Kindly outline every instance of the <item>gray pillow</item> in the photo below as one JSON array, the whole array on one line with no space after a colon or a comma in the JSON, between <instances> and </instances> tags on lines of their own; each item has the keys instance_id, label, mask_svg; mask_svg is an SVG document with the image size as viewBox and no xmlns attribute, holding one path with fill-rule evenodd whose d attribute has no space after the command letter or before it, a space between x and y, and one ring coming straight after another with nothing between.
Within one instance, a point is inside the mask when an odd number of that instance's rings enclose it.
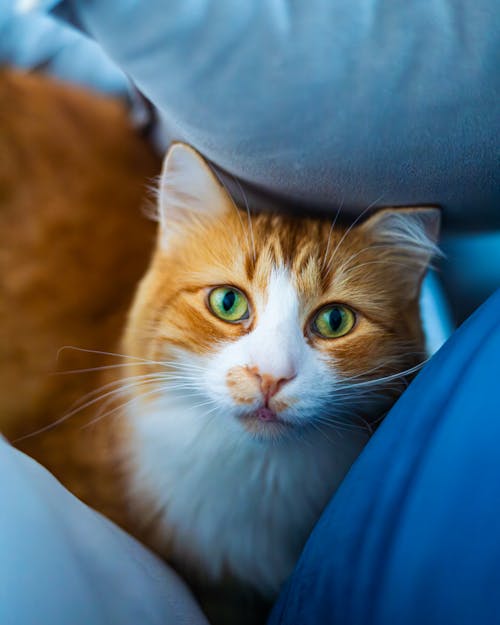
<instances>
[{"instance_id":1,"label":"gray pillow","mask_svg":"<svg viewBox=\"0 0 500 625\"><path fill-rule=\"evenodd\" d=\"M146 0L126 1L69 0L59 3L58 11L77 19L162 112L170 138L187 140L223 169L278 196L331 210L343 203L346 210L358 212L369 205L438 204L444 207L444 227L489 228L500 226L498 160L499 114L499 13L497 0L433 0L429 2L342 0L245 0ZM55 0L45 0L42 5L56 5Z\"/></svg>"}]
</instances>

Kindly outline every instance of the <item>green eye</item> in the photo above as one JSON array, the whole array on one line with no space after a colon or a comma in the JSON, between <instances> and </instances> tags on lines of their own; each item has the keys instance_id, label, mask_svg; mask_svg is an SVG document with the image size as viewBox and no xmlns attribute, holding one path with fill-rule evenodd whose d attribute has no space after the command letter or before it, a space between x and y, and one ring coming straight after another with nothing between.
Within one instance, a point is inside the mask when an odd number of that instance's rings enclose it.
<instances>
[{"instance_id":1,"label":"green eye","mask_svg":"<svg viewBox=\"0 0 500 625\"><path fill-rule=\"evenodd\" d=\"M356 320L355 315L348 307L341 305L331 305L324 308L318 313L313 322L313 329L323 338L338 338L347 334L354 326Z\"/></svg>"},{"instance_id":2,"label":"green eye","mask_svg":"<svg viewBox=\"0 0 500 625\"><path fill-rule=\"evenodd\" d=\"M240 291L232 287L216 287L209 293L208 300L209 306L214 315L225 321L234 323L248 318L249 314L249 308L247 299Z\"/></svg>"}]
</instances>

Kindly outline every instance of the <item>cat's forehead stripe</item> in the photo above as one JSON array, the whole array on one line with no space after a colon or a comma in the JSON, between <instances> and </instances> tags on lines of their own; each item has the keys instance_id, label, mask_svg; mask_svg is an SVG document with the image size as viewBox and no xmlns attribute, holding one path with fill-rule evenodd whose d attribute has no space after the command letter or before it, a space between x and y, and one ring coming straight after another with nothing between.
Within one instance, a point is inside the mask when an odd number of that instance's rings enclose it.
<instances>
[{"instance_id":1,"label":"cat's forehead stripe","mask_svg":"<svg viewBox=\"0 0 500 625\"><path fill-rule=\"evenodd\" d=\"M308 224L301 223L300 229L294 218L286 218L269 215L258 215L253 218L254 237L255 243L254 248L246 250L244 264L246 276L249 281L263 288L267 285L271 273L274 269L285 268L289 271L300 294L307 297L324 294L329 288L331 284L332 272L328 270L328 260L325 256L328 235L327 228L315 221Z\"/></svg>"},{"instance_id":2,"label":"cat's forehead stripe","mask_svg":"<svg viewBox=\"0 0 500 625\"><path fill-rule=\"evenodd\" d=\"M257 260L257 256L252 253L247 253L245 259L244 266L247 280L252 281L254 277L256 264Z\"/></svg>"}]
</instances>

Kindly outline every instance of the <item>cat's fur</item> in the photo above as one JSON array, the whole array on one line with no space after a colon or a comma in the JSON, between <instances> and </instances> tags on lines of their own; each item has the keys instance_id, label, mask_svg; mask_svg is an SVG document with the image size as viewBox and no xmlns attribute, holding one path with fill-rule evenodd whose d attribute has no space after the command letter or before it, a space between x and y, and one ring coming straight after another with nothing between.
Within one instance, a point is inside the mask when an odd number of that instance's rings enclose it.
<instances>
[{"instance_id":1,"label":"cat's fur","mask_svg":"<svg viewBox=\"0 0 500 625\"><path fill-rule=\"evenodd\" d=\"M89 409L77 412L64 422L24 441L28 451L50 467L70 489L116 520L177 566L196 586L234 584L271 599L290 572L319 514L368 438L372 426L396 398L424 355L418 301L421 280L435 247L440 214L434 209L385 209L350 228L327 220L268 214L248 214L236 206L202 158L189 147L176 143L168 153L160 180L158 204L159 226L152 261L136 292L121 342L116 341L123 308L144 265L146 228L138 216L132 232L127 230L128 209L98 214L89 194L76 204L68 199L50 219L50 189L40 196L41 179L24 177L29 193L39 197L35 214L32 203L9 202L10 217L22 240L34 225L46 242L64 239L69 235L58 223L76 222L70 234L84 260L74 264L69 244L46 248L48 272L40 284L31 247L21 254L10 244L5 269L8 286L4 312L10 349L0 365L2 377L11 375L1 407L11 433L28 433L38 406L37 427L57 418L59 386L43 392L43 402L31 389L30 359L44 359L45 370L58 347L67 344L124 354L102 373L104 408L99 419ZM250 317L242 323L228 323L213 316L207 305L208 290L219 285L237 286L250 300ZM325 340L310 329L315 312L330 302L346 304L357 312L355 329L342 338ZM264 421L255 416L263 401L263 378L281 383L269 404L282 422ZM126 229L99 248L82 224L90 223L106 232ZM22 309L21 301L45 300L49 292L53 301L40 322L35 322L36 310ZM84 305L97 307L94 316L78 304L64 309L67 293L80 297L86 279ZM111 177L108 192L131 206L139 197L129 198ZM129 184L148 173L146 165L129 178ZM126 279L117 285L116 272L127 266ZM72 283L57 287L66 271ZM131 140L126 150L145 150ZM84 374L66 377L78 385ZM82 333L65 331L76 324ZM89 420L93 427L80 429ZM23 157L29 161L28 145Z\"/></svg>"},{"instance_id":2,"label":"cat's fur","mask_svg":"<svg viewBox=\"0 0 500 625\"><path fill-rule=\"evenodd\" d=\"M58 370L84 369L107 364L103 356L71 350L57 351L65 345L115 351L135 286L147 265L154 242L154 224L141 214L145 188L162 166L149 146L132 129L125 107L111 99L37 75L2 69L0 81L0 430L13 441L59 419L83 396L102 384L100 371L77 375L53 375ZM116 481L112 421L96 430L81 428L90 415L82 412L46 434L27 439L18 445L56 474L73 492L122 523L124 515L117 503L121 490Z\"/></svg>"}]
</instances>

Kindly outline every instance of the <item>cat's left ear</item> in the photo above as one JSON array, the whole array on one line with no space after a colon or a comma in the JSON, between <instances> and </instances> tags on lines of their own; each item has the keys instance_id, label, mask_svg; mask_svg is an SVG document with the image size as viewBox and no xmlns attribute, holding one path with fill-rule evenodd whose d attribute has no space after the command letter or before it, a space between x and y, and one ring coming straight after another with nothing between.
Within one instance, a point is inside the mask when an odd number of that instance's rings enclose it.
<instances>
[{"instance_id":1,"label":"cat's left ear","mask_svg":"<svg viewBox=\"0 0 500 625\"><path fill-rule=\"evenodd\" d=\"M163 243L167 244L170 237L188 224L196 223L201 218L210 217L224 212L228 207L231 201L226 191L218 180L208 164L196 150L184 143L174 143L169 149L164 160L159 186L158 209Z\"/></svg>"},{"instance_id":2,"label":"cat's left ear","mask_svg":"<svg viewBox=\"0 0 500 625\"><path fill-rule=\"evenodd\" d=\"M378 257L383 262L387 261L386 267L392 266L399 270L399 274L404 274L405 284L410 290L409 295L414 296L418 293L421 281L433 257L441 255L437 243L440 229L441 215L440 209L435 207L410 207L408 208L387 208L379 210L365 221L357 228L369 238L371 245L379 248ZM407 266L406 272L401 270L401 266Z\"/></svg>"}]
</instances>

